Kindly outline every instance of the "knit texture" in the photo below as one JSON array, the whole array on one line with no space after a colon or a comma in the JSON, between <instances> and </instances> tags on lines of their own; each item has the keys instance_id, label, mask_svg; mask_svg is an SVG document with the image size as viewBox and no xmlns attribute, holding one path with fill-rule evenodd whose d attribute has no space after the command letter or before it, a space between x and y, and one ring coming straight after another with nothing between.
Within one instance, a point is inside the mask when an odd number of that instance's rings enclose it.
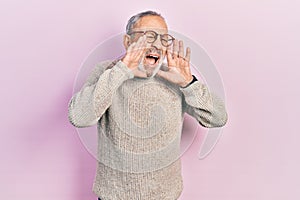
<instances>
[{"instance_id":1,"label":"knit texture","mask_svg":"<svg viewBox=\"0 0 300 200\"><path fill-rule=\"evenodd\" d=\"M183 181L181 173L180 143L184 112L193 116L202 126L211 128L223 126L227 121L227 115L223 101L209 91L206 85L196 81L187 87L182 88L158 76L147 79L135 77L132 71L122 61L116 60L114 61L105 61L97 64L80 91L73 96L69 103L69 120L75 127L85 127L97 124L98 132L97 168L92 190L99 197L104 200L174 200L178 199L183 189ZM161 69L166 71L168 67L164 63Z\"/></svg>"}]
</instances>

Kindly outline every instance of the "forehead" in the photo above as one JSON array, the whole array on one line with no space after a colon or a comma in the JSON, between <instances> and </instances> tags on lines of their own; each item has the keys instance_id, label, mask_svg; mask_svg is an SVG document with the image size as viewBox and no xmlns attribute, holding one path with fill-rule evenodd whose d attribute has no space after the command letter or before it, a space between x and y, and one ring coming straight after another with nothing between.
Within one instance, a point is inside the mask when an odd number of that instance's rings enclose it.
<instances>
[{"instance_id":1,"label":"forehead","mask_svg":"<svg viewBox=\"0 0 300 200\"><path fill-rule=\"evenodd\" d=\"M162 18L158 16L145 16L141 18L134 24L133 30L153 30L159 33L164 33L168 32L167 24L166 23L163 18Z\"/></svg>"}]
</instances>

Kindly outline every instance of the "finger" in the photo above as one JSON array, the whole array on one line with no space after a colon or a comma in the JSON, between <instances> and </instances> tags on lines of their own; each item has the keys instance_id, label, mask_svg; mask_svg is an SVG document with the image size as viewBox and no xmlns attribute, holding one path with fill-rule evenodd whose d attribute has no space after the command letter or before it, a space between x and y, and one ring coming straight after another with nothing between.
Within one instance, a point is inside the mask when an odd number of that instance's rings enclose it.
<instances>
[{"instance_id":1,"label":"finger","mask_svg":"<svg viewBox=\"0 0 300 200\"><path fill-rule=\"evenodd\" d=\"M172 51L170 45L167 49L167 53L166 51L167 55L167 62L169 62L173 59L172 55Z\"/></svg>"},{"instance_id":2,"label":"finger","mask_svg":"<svg viewBox=\"0 0 300 200\"><path fill-rule=\"evenodd\" d=\"M145 41L146 42L143 42L140 48L137 52L136 56L139 61L143 55L144 55L146 51L148 46L150 47L150 44Z\"/></svg>"},{"instance_id":3,"label":"finger","mask_svg":"<svg viewBox=\"0 0 300 200\"><path fill-rule=\"evenodd\" d=\"M188 63L190 61L191 51L192 50L188 47L187 46L185 59Z\"/></svg>"},{"instance_id":4,"label":"finger","mask_svg":"<svg viewBox=\"0 0 300 200\"><path fill-rule=\"evenodd\" d=\"M138 62L140 62L144 59L146 48L144 48L144 50L137 51L139 52L136 54L134 59Z\"/></svg>"},{"instance_id":5,"label":"finger","mask_svg":"<svg viewBox=\"0 0 300 200\"><path fill-rule=\"evenodd\" d=\"M173 49L173 58L179 57L178 56L178 49L179 51L178 40L176 39L174 40Z\"/></svg>"},{"instance_id":6,"label":"finger","mask_svg":"<svg viewBox=\"0 0 300 200\"><path fill-rule=\"evenodd\" d=\"M145 39L145 35L141 37L139 37L139 40L138 38L137 43L135 51L138 51L143 48L142 47L143 44Z\"/></svg>"},{"instance_id":7,"label":"finger","mask_svg":"<svg viewBox=\"0 0 300 200\"><path fill-rule=\"evenodd\" d=\"M139 57L140 51L143 51L145 47L146 43L145 45L145 36L143 36L139 38L137 42L136 46L133 51L134 51L133 54L134 57Z\"/></svg>"},{"instance_id":8,"label":"finger","mask_svg":"<svg viewBox=\"0 0 300 200\"><path fill-rule=\"evenodd\" d=\"M181 39L179 42L179 57L182 58L184 57L184 49L183 42Z\"/></svg>"},{"instance_id":9,"label":"finger","mask_svg":"<svg viewBox=\"0 0 300 200\"><path fill-rule=\"evenodd\" d=\"M143 43L143 45L141 47L134 56L134 58L133 58L136 62L140 63L141 61L142 63L145 57L145 54L147 50L148 45L150 47L151 45L150 44L146 42L147 43Z\"/></svg>"},{"instance_id":10,"label":"finger","mask_svg":"<svg viewBox=\"0 0 300 200\"><path fill-rule=\"evenodd\" d=\"M127 50L128 53L132 53L132 52L136 45L136 42L132 42L134 43L131 43Z\"/></svg>"}]
</instances>

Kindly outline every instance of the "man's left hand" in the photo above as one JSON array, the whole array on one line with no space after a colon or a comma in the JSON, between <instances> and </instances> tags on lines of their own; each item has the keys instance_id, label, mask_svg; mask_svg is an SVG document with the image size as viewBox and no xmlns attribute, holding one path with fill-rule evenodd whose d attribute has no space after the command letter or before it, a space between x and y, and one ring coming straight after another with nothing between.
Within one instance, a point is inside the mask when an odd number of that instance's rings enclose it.
<instances>
[{"instance_id":1,"label":"man's left hand","mask_svg":"<svg viewBox=\"0 0 300 200\"><path fill-rule=\"evenodd\" d=\"M184 87L188 85L193 79L193 77L190 70L190 59L191 51L189 47L186 50L186 54L184 57L184 50L183 41L174 40L173 48L172 52L170 48L169 47L167 51L168 71L164 71L160 70L158 71L157 75L162 77L171 82L177 84L181 87Z\"/></svg>"}]
</instances>

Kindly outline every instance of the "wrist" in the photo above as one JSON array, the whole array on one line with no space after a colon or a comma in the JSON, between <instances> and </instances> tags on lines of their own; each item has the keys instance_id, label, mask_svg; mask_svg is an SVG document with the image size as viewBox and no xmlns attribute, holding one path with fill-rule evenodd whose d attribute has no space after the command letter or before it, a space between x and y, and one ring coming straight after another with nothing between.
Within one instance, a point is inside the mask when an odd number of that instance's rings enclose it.
<instances>
[{"instance_id":1,"label":"wrist","mask_svg":"<svg viewBox=\"0 0 300 200\"><path fill-rule=\"evenodd\" d=\"M121 58L121 62L122 62L126 65L128 69L132 70L136 67L132 66L132 64L131 63L127 61L123 58L122 60Z\"/></svg>"},{"instance_id":2,"label":"wrist","mask_svg":"<svg viewBox=\"0 0 300 200\"><path fill-rule=\"evenodd\" d=\"M192 77L190 81L186 84L183 86L179 86L182 88L186 88L187 87L196 81L198 81L198 80L193 74Z\"/></svg>"}]
</instances>

